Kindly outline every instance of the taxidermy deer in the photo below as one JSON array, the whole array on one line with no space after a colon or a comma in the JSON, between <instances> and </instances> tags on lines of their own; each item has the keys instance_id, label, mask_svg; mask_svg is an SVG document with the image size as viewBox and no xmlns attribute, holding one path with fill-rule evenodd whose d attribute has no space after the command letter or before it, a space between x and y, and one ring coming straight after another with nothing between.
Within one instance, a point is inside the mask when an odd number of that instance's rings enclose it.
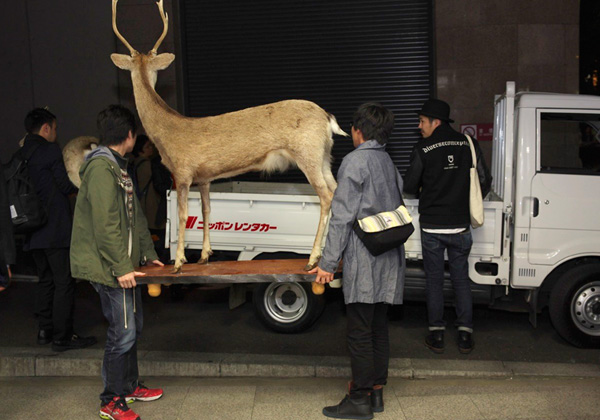
<instances>
[{"instance_id":1,"label":"taxidermy deer","mask_svg":"<svg viewBox=\"0 0 600 420\"><path fill-rule=\"evenodd\" d=\"M185 117L170 108L154 90L158 71L167 68L176 57L169 53L157 54L157 50L168 32L168 18L163 9L163 0L158 1L157 5L163 22L163 32L151 51L146 54L137 52L118 31L116 23L117 0L112 1L112 21L114 33L130 52L130 56L112 53L111 59L117 67L131 72L135 101L138 113L146 132L157 148L165 165L172 173L177 184L179 230L174 272L179 272L185 262L184 247L184 236L188 210L188 196L190 185L195 181L199 186L202 204L203 228L203 245L199 263L206 263L212 253L209 234L209 216L210 212L209 189L210 182L216 179L230 177L251 171L267 171L282 170L295 163L303 172L319 196L321 209L318 228L306 271L316 266L321 255L321 245L334 191L337 185L330 168L331 152L333 144L332 133L348 136L338 125L334 116L328 113L314 103L302 100L288 100L212 117L198 118Z\"/></svg>"}]
</instances>

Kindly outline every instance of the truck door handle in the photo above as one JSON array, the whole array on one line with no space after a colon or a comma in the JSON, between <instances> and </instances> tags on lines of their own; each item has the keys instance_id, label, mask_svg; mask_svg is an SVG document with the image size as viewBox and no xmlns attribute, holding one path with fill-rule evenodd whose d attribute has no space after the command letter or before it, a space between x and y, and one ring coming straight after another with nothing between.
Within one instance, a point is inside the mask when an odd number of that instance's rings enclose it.
<instances>
[{"instance_id":1,"label":"truck door handle","mask_svg":"<svg viewBox=\"0 0 600 420\"><path fill-rule=\"evenodd\" d=\"M533 199L533 217L537 217L539 213L539 199L535 197Z\"/></svg>"}]
</instances>

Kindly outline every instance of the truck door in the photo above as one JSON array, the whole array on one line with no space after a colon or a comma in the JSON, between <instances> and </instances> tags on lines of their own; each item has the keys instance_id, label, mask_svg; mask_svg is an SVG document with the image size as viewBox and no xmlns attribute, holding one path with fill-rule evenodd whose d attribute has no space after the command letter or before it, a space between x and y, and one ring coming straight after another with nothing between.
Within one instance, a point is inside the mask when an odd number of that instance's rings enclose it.
<instances>
[{"instance_id":1,"label":"truck door","mask_svg":"<svg viewBox=\"0 0 600 420\"><path fill-rule=\"evenodd\" d=\"M596 111L582 111L537 110L537 135L536 172L532 179L531 190L530 235L528 249L528 259L530 264L553 265L573 256L598 253L600 225L600 113Z\"/></svg>"}]
</instances>

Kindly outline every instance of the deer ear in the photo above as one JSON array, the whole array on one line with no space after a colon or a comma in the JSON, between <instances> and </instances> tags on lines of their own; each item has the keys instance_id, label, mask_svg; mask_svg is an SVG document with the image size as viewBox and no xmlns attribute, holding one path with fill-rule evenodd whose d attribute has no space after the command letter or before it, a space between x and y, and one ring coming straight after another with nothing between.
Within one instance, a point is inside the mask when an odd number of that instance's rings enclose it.
<instances>
[{"instance_id":1,"label":"deer ear","mask_svg":"<svg viewBox=\"0 0 600 420\"><path fill-rule=\"evenodd\" d=\"M131 70L132 66L132 58L129 56L122 54L118 54L115 53L111 54L111 59L115 65L121 69L126 70Z\"/></svg>"},{"instance_id":2,"label":"deer ear","mask_svg":"<svg viewBox=\"0 0 600 420\"><path fill-rule=\"evenodd\" d=\"M175 55L171 53L162 53L153 58L151 62L151 66L153 70L162 70L166 68L174 61L175 57Z\"/></svg>"}]
</instances>

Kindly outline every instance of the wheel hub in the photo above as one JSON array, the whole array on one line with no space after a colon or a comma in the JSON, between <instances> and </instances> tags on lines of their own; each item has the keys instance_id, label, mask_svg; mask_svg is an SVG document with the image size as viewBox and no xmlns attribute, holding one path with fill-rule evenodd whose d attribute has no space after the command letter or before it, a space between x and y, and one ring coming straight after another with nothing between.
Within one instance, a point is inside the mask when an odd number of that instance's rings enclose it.
<instances>
[{"instance_id":1,"label":"wheel hub","mask_svg":"<svg viewBox=\"0 0 600 420\"><path fill-rule=\"evenodd\" d=\"M600 282L596 281L587 284L580 288L573 296L572 315L576 326L582 331L589 335L600 336Z\"/></svg>"},{"instance_id":2,"label":"wheel hub","mask_svg":"<svg viewBox=\"0 0 600 420\"><path fill-rule=\"evenodd\" d=\"M270 317L282 323L291 323L296 321L304 315L307 309L307 303L308 297L304 288L299 283L272 283L267 289L264 295L264 299L265 307Z\"/></svg>"},{"instance_id":3,"label":"wheel hub","mask_svg":"<svg viewBox=\"0 0 600 420\"><path fill-rule=\"evenodd\" d=\"M287 290L282 294L281 299L282 303L287 306L290 306L294 304L297 298L296 294L289 290Z\"/></svg>"}]
</instances>

